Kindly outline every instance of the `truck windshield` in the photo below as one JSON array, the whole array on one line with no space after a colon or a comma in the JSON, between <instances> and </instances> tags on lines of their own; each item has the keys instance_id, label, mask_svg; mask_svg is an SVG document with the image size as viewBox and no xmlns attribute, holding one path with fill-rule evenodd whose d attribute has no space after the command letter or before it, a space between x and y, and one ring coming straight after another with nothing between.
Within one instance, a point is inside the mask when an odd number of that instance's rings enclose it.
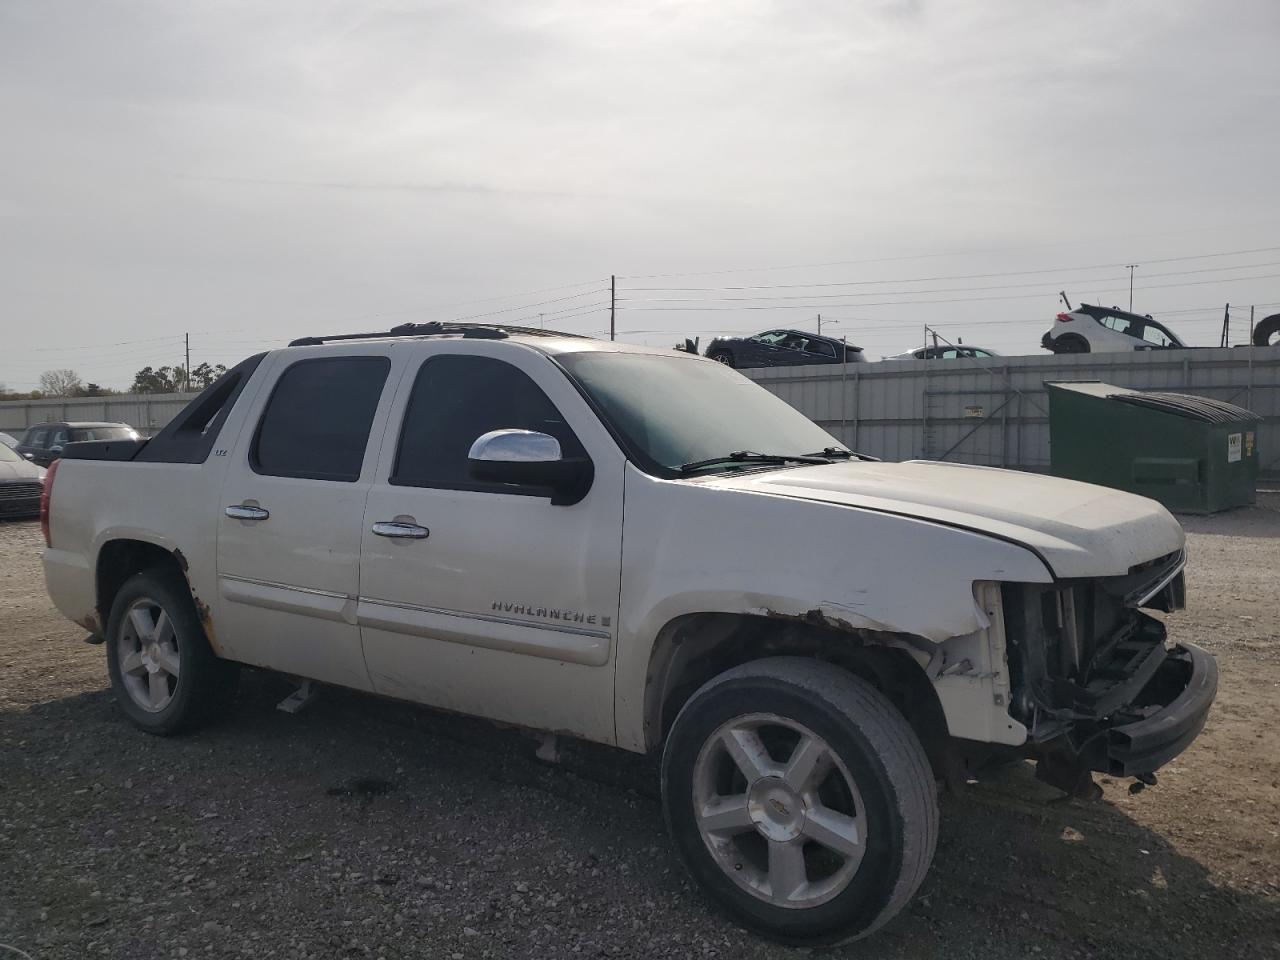
<instances>
[{"instance_id":1,"label":"truck windshield","mask_svg":"<svg viewBox=\"0 0 1280 960\"><path fill-rule=\"evenodd\" d=\"M837 440L786 403L727 366L690 357L589 351L561 355L556 358L594 403L643 470L662 476L676 475L683 464L726 458L731 452L748 451L788 457L815 454L830 449L845 450ZM760 462L740 461L708 464L707 471L760 468Z\"/></svg>"}]
</instances>

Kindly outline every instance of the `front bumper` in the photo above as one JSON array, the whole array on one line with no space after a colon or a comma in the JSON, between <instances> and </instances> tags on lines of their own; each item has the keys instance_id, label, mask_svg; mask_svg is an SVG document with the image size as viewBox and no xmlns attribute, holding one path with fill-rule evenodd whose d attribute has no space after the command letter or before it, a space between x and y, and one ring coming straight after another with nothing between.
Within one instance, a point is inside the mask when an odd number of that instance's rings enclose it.
<instances>
[{"instance_id":1,"label":"front bumper","mask_svg":"<svg viewBox=\"0 0 1280 960\"><path fill-rule=\"evenodd\" d=\"M1192 644L1180 644L1171 648L1163 662L1133 703L1119 711L1114 719L1122 721L1106 730L1104 749L1090 759L1092 769L1116 776L1130 776L1153 772L1183 752L1203 729L1217 690L1218 670L1214 656Z\"/></svg>"}]
</instances>

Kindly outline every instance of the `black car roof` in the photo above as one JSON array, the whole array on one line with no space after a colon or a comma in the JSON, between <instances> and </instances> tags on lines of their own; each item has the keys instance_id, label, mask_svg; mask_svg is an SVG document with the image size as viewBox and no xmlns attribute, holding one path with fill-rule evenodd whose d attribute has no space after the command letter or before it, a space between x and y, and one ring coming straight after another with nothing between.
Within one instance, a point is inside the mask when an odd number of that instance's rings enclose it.
<instances>
[{"instance_id":1,"label":"black car roof","mask_svg":"<svg viewBox=\"0 0 1280 960\"><path fill-rule=\"evenodd\" d=\"M847 343L837 338L818 334L808 331L791 328L771 328L760 333L733 337L727 339L749 339L762 333L778 332L796 335L812 340L822 340L833 345L844 344L848 350L860 352L864 349L852 343Z\"/></svg>"},{"instance_id":2,"label":"black car roof","mask_svg":"<svg viewBox=\"0 0 1280 960\"><path fill-rule=\"evenodd\" d=\"M1123 317L1135 320L1145 321L1154 319L1149 315L1142 315L1122 310L1115 307L1109 308L1081 303L1075 312L1083 313L1097 319L1108 316L1114 316Z\"/></svg>"}]
</instances>

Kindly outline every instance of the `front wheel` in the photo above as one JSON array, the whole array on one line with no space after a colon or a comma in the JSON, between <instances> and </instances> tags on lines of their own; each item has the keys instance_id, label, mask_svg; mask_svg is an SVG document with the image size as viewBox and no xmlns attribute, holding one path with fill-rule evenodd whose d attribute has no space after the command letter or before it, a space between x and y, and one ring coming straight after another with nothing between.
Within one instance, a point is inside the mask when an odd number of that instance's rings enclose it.
<instances>
[{"instance_id":1,"label":"front wheel","mask_svg":"<svg viewBox=\"0 0 1280 960\"><path fill-rule=\"evenodd\" d=\"M106 649L111 683L120 708L140 729L163 736L188 729L205 720L231 697L238 674L237 664L218 659L208 644L187 588L164 570L150 570L134 575L122 586L113 603L106 633Z\"/></svg>"},{"instance_id":2,"label":"front wheel","mask_svg":"<svg viewBox=\"0 0 1280 960\"><path fill-rule=\"evenodd\" d=\"M830 945L866 936L890 920L906 905L928 871L936 842L938 815L935 783L921 743L899 711L870 684L832 665L799 658L772 658L745 664L709 681L684 705L669 734L662 762L663 799L668 828L689 871L721 906L743 923L777 940L796 945Z\"/></svg>"}]
</instances>

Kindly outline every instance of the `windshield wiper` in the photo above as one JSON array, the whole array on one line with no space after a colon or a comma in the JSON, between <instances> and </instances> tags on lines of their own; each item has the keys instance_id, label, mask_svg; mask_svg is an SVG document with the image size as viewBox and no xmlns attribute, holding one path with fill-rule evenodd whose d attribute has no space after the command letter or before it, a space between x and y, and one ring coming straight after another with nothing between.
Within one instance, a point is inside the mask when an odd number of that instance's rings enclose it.
<instances>
[{"instance_id":1,"label":"windshield wiper","mask_svg":"<svg viewBox=\"0 0 1280 960\"><path fill-rule=\"evenodd\" d=\"M733 452L723 456L687 463L680 467L680 473L692 472L703 468L722 464L749 463L776 464L794 463L817 464L828 464L832 461L823 455L813 454L798 455L768 454L745 450Z\"/></svg>"},{"instance_id":2,"label":"windshield wiper","mask_svg":"<svg viewBox=\"0 0 1280 960\"><path fill-rule=\"evenodd\" d=\"M807 456L828 458L829 459L849 459L859 455L846 449L834 447L827 447L816 453L807 455Z\"/></svg>"}]
</instances>

